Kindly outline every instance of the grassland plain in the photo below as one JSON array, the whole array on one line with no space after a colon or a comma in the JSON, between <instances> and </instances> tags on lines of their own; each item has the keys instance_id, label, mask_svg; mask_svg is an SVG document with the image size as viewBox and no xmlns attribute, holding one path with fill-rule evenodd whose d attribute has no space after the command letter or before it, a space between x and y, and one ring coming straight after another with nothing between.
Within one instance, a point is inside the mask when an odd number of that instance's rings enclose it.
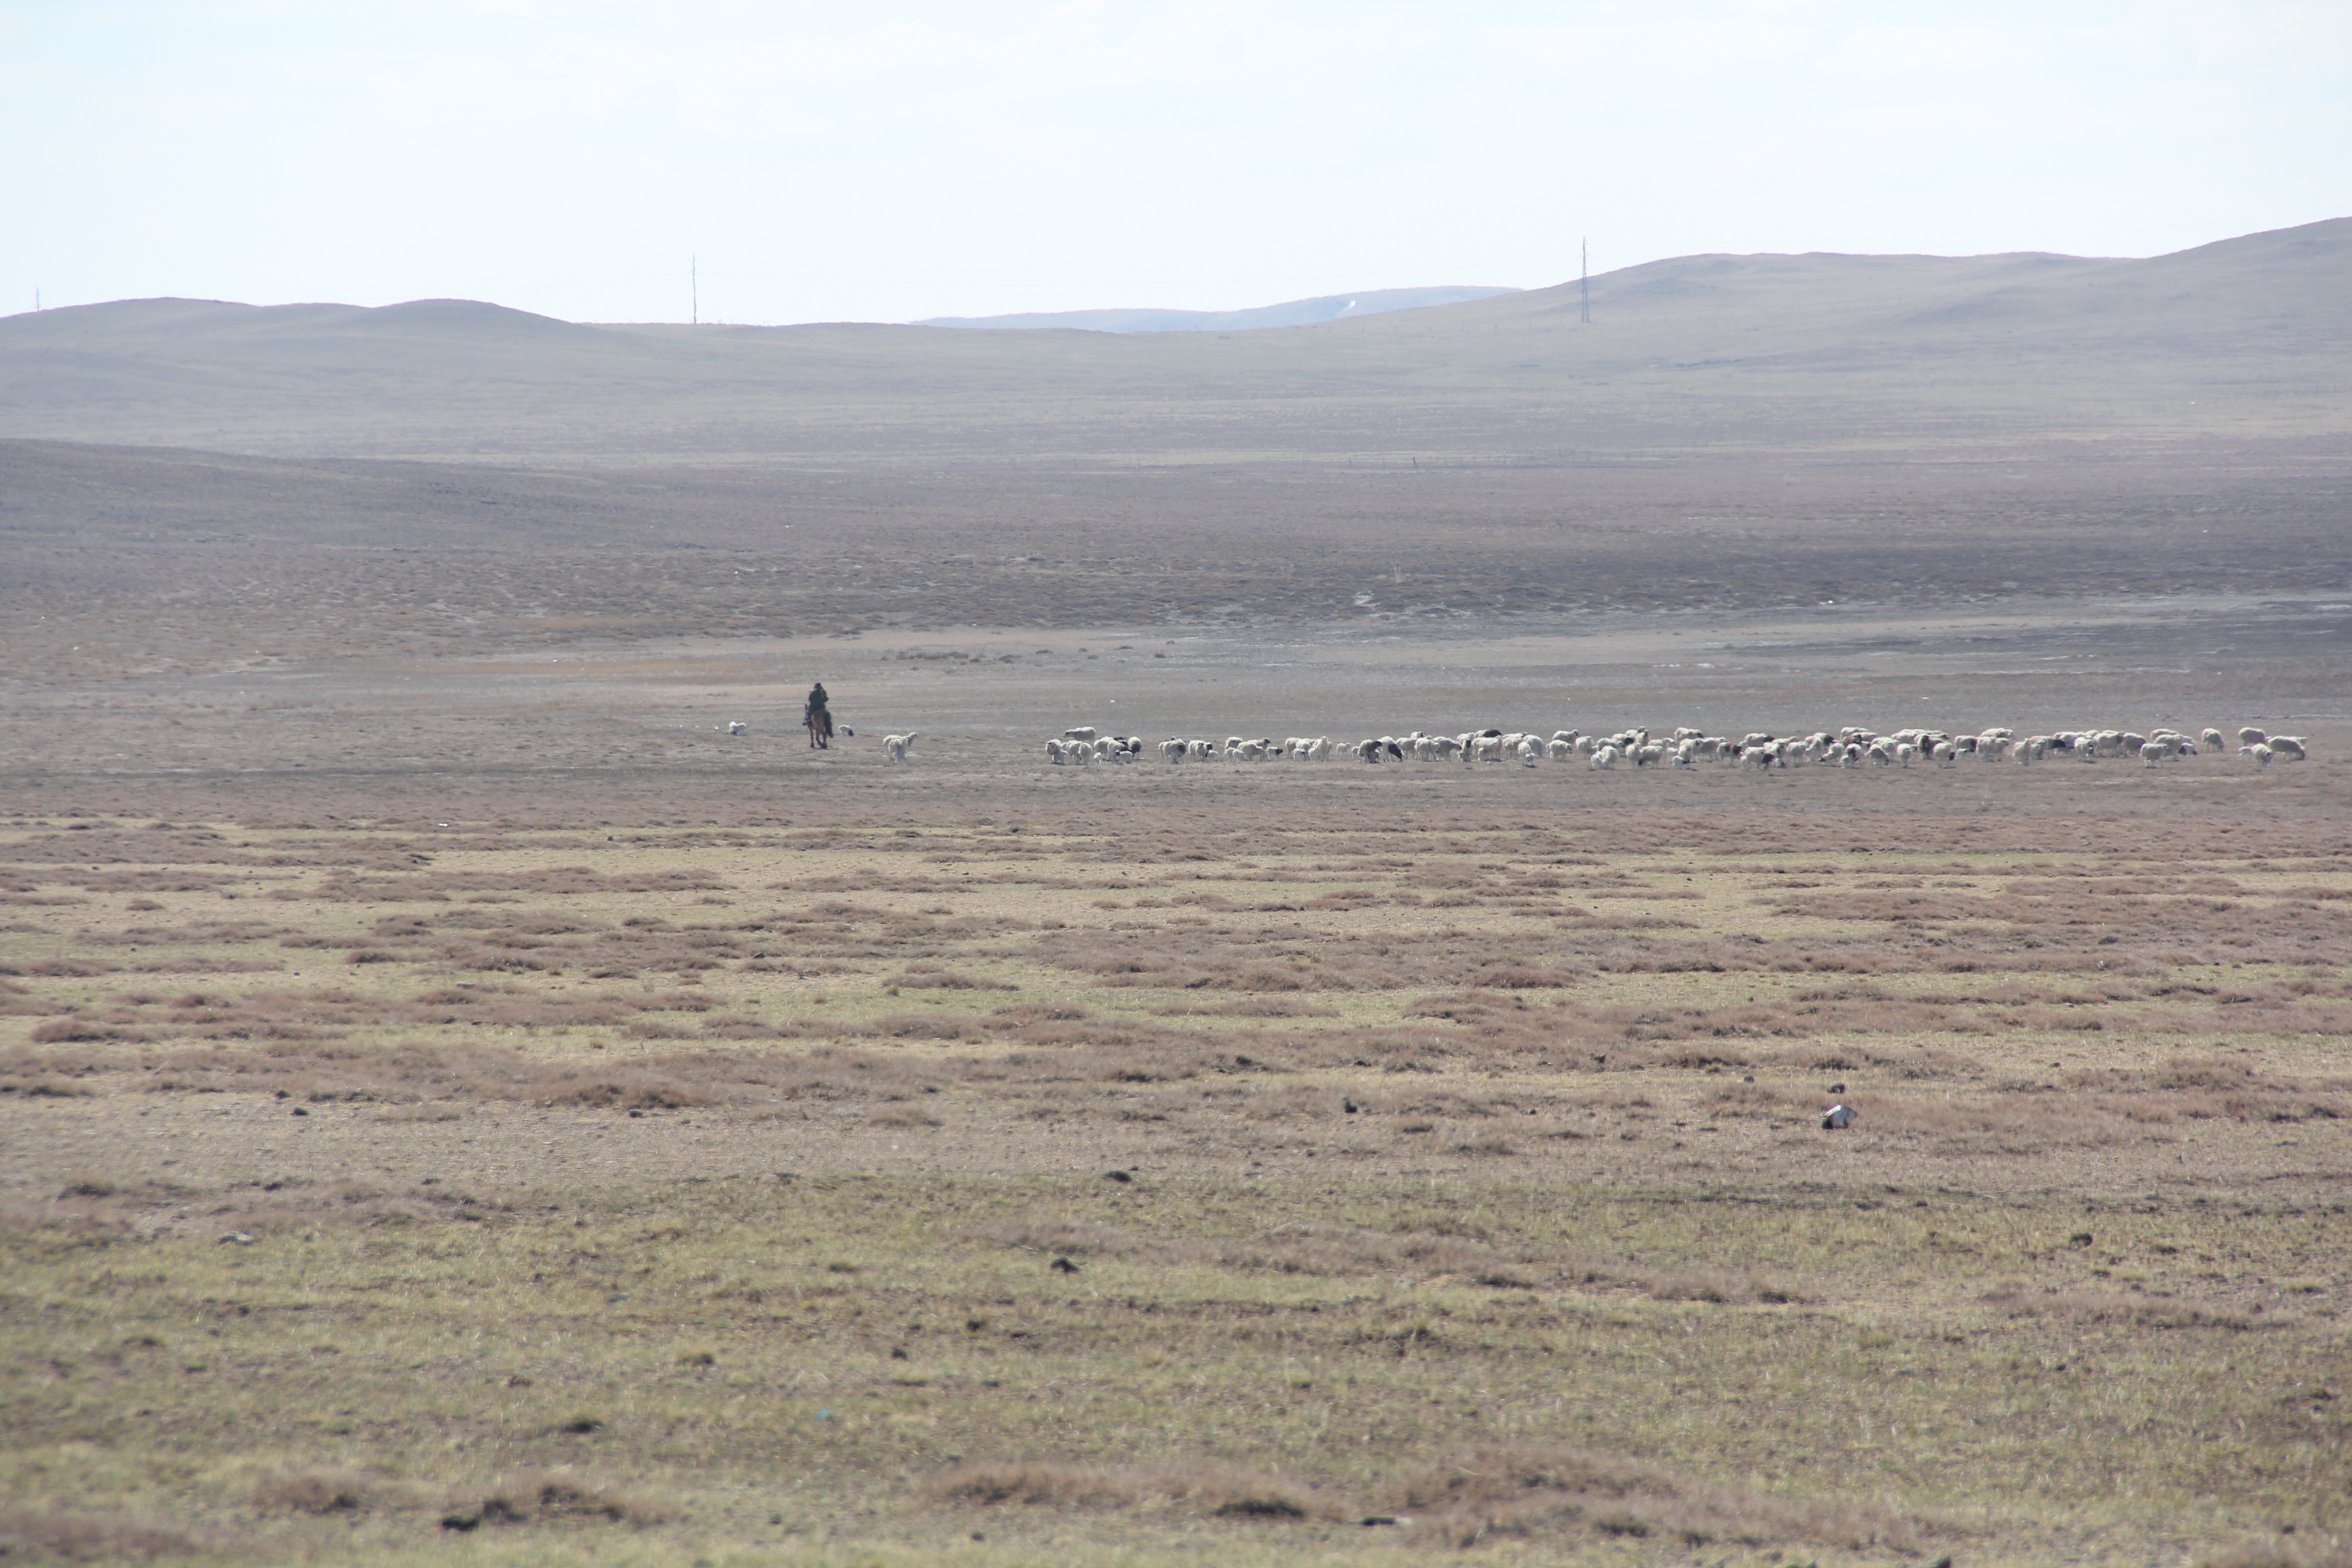
<instances>
[{"instance_id":1,"label":"grassland plain","mask_svg":"<svg viewBox=\"0 0 2352 1568\"><path fill-rule=\"evenodd\" d=\"M164 820L121 799L0 825L0 1197L5 1200L0 1542L26 1560L731 1563L1347 1562L2333 1563L2352 1524L2345 1177L2352 1173L2352 870L2340 765L2320 762L2267 800L2170 817L2084 814L2037 780L2000 813L1815 814L1738 805L1666 812L1350 797L1240 815L1142 794L1114 807L1026 783L804 809L578 803L432 822L329 799ZM1832 1100L1861 1110L1853 1130L1820 1127Z\"/></svg>"}]
</instances>

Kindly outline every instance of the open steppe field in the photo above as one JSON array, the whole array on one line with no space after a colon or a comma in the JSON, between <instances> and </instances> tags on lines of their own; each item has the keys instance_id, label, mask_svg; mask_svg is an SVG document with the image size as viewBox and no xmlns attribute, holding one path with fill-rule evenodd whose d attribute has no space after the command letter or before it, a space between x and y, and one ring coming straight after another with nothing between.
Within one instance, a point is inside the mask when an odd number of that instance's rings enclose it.
<instances>
[{"instance_id":1,"label":"open steppe field","mask_svg":"<svg viewBox=\"0 0 2352 1568\"><path fill-rule=\"evenodd\" d=\"M859 740L827 757L639 781L511 777L439 816L300 776L24 782L0 830L5 1519L12 1552L85 1561L773 1563L2337 1563L2352 1522L2346 1194L2352 1166L2352 851L2344 764L2098 766L1603 777L1580 769L886 767Z\"/></svg>"},{"instance_id":2,"label":"open steppe field","mask_svg":"<svg viewBox=\"0 0 2352 1568\"><path fill-rule=\"evenodd\" d=\"M1139 337L886 327L593 328L457 300L362 310L137 300L0 322L0 1562L1044 1568L1213 1563L2343 1568L2352 1558L2352 530L2345 396L2352 223L2338 220L2151 259L1689 257L1555 289L1280 332ZM2305 738L2309 756L1782 768L1308 763L1048 766L1043 742L1077 724L1152 740L1522 731L2263 731ZM854 735L814 754L794 724L815 678Z\"/></svg>"}]
</instances>

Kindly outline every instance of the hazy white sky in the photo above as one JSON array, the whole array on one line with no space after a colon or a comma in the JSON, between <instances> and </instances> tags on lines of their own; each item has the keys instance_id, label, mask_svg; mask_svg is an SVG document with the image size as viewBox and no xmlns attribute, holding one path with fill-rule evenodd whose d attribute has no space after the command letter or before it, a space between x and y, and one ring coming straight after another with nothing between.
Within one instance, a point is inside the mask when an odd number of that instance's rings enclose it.
<instances>
[{"instance_id":1,"label":"hazy white sky","mask_svg":"<svg viewBox=\"0 0 2352 1568\"><path fill-rule=\"evenodd\" d=\"M2051 251L2139 256L2352 212L2352 5L2344 0L914 0L601 3L597 0L0 0L0 310L164 294L270 302L471 296L577 320L685 320L696 255L703 319L770 322L1124 306L1230 308L1349 289L1449 283L1540 286L1574 276L1579 236L1591 236L1594 271L1692 251Z\"/></svg>"}]
</instances>

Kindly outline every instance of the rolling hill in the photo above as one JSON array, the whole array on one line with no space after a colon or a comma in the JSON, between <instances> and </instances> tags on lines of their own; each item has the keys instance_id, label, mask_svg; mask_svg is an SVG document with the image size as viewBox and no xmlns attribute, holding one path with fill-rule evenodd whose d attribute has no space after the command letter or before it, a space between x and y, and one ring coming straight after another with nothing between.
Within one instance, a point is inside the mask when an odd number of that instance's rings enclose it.
<instances>
[{"instance_id":1,"label":"rolling hill","mask_svg":"<svg viewBox=\"0 0 2352 1568\"><path fill-rule=\"evenodd\" d=\"M0 437L185 447L296 457L364 456L572 462L1401 461L1548 460L1564 454L1732 447L1902 447L2111 437L2320 436L2346 429L2352 342L2352 219L2336 219L2137 261L2059 257L1697 256L1644 264L1592 279L1591 325L1580 323L1576 284L1245 334L982 331L841 323L772 328L576 324L475 301L424 300L376 309L164 300L119 302L0 319Z\"/></svg>"}]
</instances>

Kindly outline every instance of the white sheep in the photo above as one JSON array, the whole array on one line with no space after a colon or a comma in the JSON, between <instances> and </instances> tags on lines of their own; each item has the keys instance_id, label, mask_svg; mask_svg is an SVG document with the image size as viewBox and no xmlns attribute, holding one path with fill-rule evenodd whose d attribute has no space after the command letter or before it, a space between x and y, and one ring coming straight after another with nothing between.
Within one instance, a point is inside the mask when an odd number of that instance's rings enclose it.
<instances>
[{"instance_id":1,"label":"white sheep","mask_svg":"<svg viewBox=\"0 0 2352 1568\"><path fill-rule=\"evenodd\" d=\"M739 736L748 732L748 722L737 721L729 722L726 727L726 733L731 736Z\"/></svg>"},{"instance_id":2,"label":"white sheep","mask_svg":"<svg viewBox=\"0 0 2352 1568\"><path fill-rule=\"evenodd\" d=\"M1078 726L1066 730L1063 734L1064 740L1090 743L1098 737L1097 728L1091 726Z\"/></svg>"},{"instance_id":3,"label":"white sheep","mask_svg":"<svg viewBox=\"0 0 2352 1568\"><path fill-rule=\"evenodd\" d=\"M2280 735L2271 735L2266 742L2272 750L2274 757L2284 760L2304 761L2308 759L2305 741L2301 738Z\"/></svg>"},{"instance_id":4,"label":"white sheep","mask_svg":"<svg viewBox=\"0 0 2352 1568\"><path fill-rule=\"evenodd\" d=\"M908 748L919 736L918 732L911 731L902 734L889 734L883 737L883 746L886 761L903 763L907 760Z\"/></svg>"},{"instance_id":5,"label":"white sheep","mask_svg":"<svg viewBox=\"0 0 2352 1568\"><path fill-rule=\"evenodd\" d=\"M1591 757L1590 764L1592 769L1601 771L1613 769L1621 754L1613 745L1604 743L1594 750Z\"/></svg>"},{"instance_id":6,"label":"white sheep","mask_svg":"<svg viewBox=\"0 0 2352 1568\"><path fill-rule=\"evenodd\" d=\"M2236 734L2242 746L2266 743L2268 737L2264 731L2258 728L2249 726L2241 728Z\"/></svg>"},{"instance_id":7,"label":"white sheep","mask_svg":"<svg viewBox=\"0 0 2352 1568\"><path fill-rule=\"evenodd\" d=\"M2226 740L2218 729L2208 727L2202 731L2200 738L2202 749L2219 753L2226 751Z\"/></svg>"}]
</instances>

